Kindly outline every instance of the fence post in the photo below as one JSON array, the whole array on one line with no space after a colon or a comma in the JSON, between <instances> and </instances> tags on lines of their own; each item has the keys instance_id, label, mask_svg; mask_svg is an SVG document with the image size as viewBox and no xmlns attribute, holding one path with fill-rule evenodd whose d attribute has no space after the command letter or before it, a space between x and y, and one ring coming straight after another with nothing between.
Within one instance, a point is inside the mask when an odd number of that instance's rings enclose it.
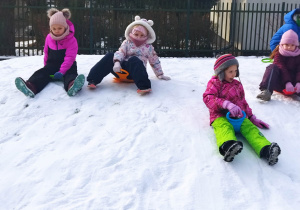
<instances>
[{"instance_id":1,"label":"fence post","mask_svg":"<svg viewBox=\"0 0 300 210\"><path fill-rule=\"evenodd\" d=\"M189 55L189 49L188 51L189 45L189 34L190 26L189 28L190 20L190 0L188 0L187 3L187 23L186 32L185 47L185 56L188 57Z\"/></svg>"},{"instance_id":2,"label":"fence post","mask_svg":"<svg viewBox=\"0 0 300 210\"><path fill-rule=\"evenodd\" d=\"M281 16L281 27L283 24L284 17L285 11L285 2L282 2Z\"/></svg>"},{"instance_id":3,"label":"fence post","mask_svg":"<svg viewBox=\"0 0 300 210\"><path fill-rule=\"evenodd\" d=\"M93 6L92 2L94 1L90 0L90 54L93 54Z\"/></svg>"}]
</instances>

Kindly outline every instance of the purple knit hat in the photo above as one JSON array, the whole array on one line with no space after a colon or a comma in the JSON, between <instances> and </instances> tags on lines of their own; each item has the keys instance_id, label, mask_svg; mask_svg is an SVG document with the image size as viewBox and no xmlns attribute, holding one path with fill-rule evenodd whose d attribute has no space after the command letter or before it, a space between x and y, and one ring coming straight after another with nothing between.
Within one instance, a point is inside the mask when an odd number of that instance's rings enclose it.
<instances>
[{"instance_id":1,"label":"purple knit hat","mask_svg":"<svg viewBox=\"0 0 300 210\"><path fill-rule=\"evenodd\" d=\"M224 71L229 67L233 65L237 65L238 68L239 66L239 64L236 58L231 54L225 54L219 57L218 57L214 65L214 69L215 75L217 75L220 81L224 80L225 76L225 75ZM239 75L239 71L238 71L236 76L238 77Z\"/></svg>"},{"instance_id":2,"label":"purple knit hat","mask_svg":"<svg viewBox=\"0 0 300 210\"><path fill-rule=\"evenodd\" d=\"M285 44L292 44L296 46L299 46L299 42L297 33L295 32L291 29L287 31L282 35L282 37L280 43L280 45Z\"/></svg>"}]
</instances>

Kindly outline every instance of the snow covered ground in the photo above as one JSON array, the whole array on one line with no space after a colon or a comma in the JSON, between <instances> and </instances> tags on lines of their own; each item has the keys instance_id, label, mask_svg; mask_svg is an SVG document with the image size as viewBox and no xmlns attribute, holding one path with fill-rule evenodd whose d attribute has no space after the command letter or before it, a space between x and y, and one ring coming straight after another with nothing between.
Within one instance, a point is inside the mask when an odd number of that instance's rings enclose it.
<instances>
[{"instance_id":1,"label":"snow covered ground","mask_svg":"<svg viewBox=\"0 0 300 210\"><path fill-rule=\"evenodd\" d=\"M153 93L143 96L137 95L135 84L117 84L112 82L113 75L107 76L98 88L92 91L87 89L86 84L80 93L72 98L68 96L59 82L50 83L43 91L34 98L27 98L15 88L14 79L19 76L28 79L31 74L43 65L43 56L33 57L20 57L0 62L1 75L0 96L0 210L17 209L54 209L58 210L73 209L105 209L205 210L231 210L250 209L261 210L276 209L293 210L300 208L300 163L299 156L300 144L299 113L300 103L299 98L291 98L275 93L270 102L264 103L257 100L258 86L267 64L262 63L260 57L239 57L241 78L246 94L246 98L255 115L271 125L269 130L262 130L263 134L272 142L277 142L282 150L278 164L272 167L258 157L242 137L237 137L244 142L244 149L232 163L225 163L218 151L213 130L209 125L209 113L201 97L213 72L214 58L160 58L165 75L172 77L170 81L157 80L149 65L148 71L152 84ZM79 55L77 59L79 72L87 76L90 69L102 56L92 55Z\"/></svg>"}]
</instances>

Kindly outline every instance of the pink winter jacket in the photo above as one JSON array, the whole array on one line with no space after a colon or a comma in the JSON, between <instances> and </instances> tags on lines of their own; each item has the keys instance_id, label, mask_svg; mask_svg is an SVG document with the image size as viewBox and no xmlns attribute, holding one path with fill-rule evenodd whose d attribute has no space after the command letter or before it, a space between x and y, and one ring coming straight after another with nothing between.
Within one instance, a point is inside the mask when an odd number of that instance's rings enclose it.
<instances>
[{"instance_id":1,"label":"pink winter jacket","mask_svg":"<svg viewBox=\"0 0 300 210\"><path fill-rule=\"evenodd\" d=\"M124 40L119 49L119 50L114 53L114 56L113 60L119 60L122 64L122 61L128 61L128 59L134 56L138 57L143 63L145 67L146 69L147 67L147 60L149 60L149 62L156 76L164 75L163 74L159 59L152 45L150 44L143 44L138 47L130 40Z\"/></svg>"},{"instance_id":2,"label":"pink winter jacket","mask_svg":"<svg viewBox=\"0 0 300 210\"><path fill-rule=\"evenodd\" d=\"M78 50L78 44L76 38L74 37L75 31L75 29L73 23L69 20L67 20L67 25L68 23L69 27L70 32L69 33L64 39L57 41L51 38L50 34L47 35L44 48L44 66L48 65L50 66L61 65L60 66L59 72L63 74L65 74L71 67L75 61ZM62 64L60 65L60 61L58 59L57 61L57 56L49 57L48 47L49 49L55 53L57 51L61 50L65 50L64 58L60 58L62 59Z\"/></svg>"},{"instance_id":3,"label":"pink winter jacket","mask_svg":"<svg viewBox=\"0 0 300 210\"><path fill-rule=\"evenodd\" d=\"M245 99L245 95L244 90L242 85L239 81L235 80L231 82L224 81L220 81L217 76L213 76L208 82L206 90L203 94L203 100L206 105L209 109L210 117L210 125L216 119L220 117L225 116L228 110L226 110L222 107L223 101L227 100L233 103L241 108L246 114L248 118L252 115L252 111Z\"/></svg>"}]
</instances>

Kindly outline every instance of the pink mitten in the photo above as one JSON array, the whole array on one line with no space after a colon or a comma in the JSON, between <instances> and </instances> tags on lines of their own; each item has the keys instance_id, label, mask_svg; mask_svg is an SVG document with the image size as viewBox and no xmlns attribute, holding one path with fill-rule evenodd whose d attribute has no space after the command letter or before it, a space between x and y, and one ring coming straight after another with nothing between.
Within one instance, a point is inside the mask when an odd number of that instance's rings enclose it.
<instances>
[{"instance_id":1,"label":"pink mitten","mask_svg":"<svg viewBox=\"0 0 300 210\"><path fill-rule=\"evenodd\" d=\"M266 123L258 119L257 119L255 115L253 115L250 117L250 121L255 125L260 128L264 128L269 129L269 125Z\"/></svg>"},{"instance_id":2,"label":"pink mitten","mask_svg":"<svg viewBox=\"0 0 300 210\"><path fill-rule=\"evenodd\" d=\"M300 93L300 83L298 83L300 82L296 83L295 89L296 93Z\"/></svg>"},{"instance_id":3,"label":"pink mitten","mask_svg":"<svg viewBox=\"0 0 300 210\"><path fill-rule=\"evenodd\" d=\"M286 91L290 92L294 92L295 90L295 89L291 82L287 82L286 85L286 89L285 87Z\"/></svg>"},{"instance_id":4,"label":"pink mitten","mask_svg":"<svg viewBox=\"0 0 300 210\"><path fill-rule=\"evenodd\" d=\"M241 117L243 116L242 111L239 106L238 106L234 104L229 101L225 100L222 105L222 106L224 109L228 109L228 110L231 114L232 117Z\"/></svg>"}]
</instances>

